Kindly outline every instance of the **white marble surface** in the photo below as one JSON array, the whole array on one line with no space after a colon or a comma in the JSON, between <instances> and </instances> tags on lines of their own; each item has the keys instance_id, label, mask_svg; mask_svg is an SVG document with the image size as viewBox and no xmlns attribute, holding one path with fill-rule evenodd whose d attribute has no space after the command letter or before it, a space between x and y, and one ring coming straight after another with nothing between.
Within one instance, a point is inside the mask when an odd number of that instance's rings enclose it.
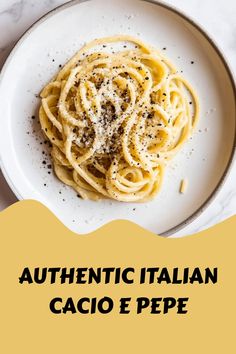
<instances>
[{"instance_id":1,"label":"white marble surface","mask_svg":"<svg viewBox=\"0 0 236 354\"><path fill-rule=\"evenodd\" d=\"M236 75L236 0L203 0L199 6L200 0L168 0L166 2L182 10L202 25L216 42L222 50L226 57L235 75ZM40 17L52 9L69 1L59 0L0 0L0 67L2 66L6 58L10 52L14 44L27 28ZM236 214L236 163L235 162L232 170L222 190L208 209L196 220L182 231L175 235L176 237L197 232ZM16 201L15 197L7 185L0 171L0 210L2 210Z\"/></svg>"}]
</instances>

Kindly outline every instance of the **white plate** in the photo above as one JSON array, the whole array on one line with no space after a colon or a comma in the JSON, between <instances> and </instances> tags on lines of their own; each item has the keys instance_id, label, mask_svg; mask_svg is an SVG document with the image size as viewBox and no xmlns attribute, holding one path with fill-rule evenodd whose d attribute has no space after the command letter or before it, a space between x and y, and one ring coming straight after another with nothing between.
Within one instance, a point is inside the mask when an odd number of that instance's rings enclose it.
<instances>
[{"instance_id":1,"label":"white plate","mask_svg":"<svg viewBox=\"0 0 236 354\"><path fill-rule=\"evenodd\" d=\"M39 200L51 209L67 227L79 233L87 233L114 219L128 219L156 233L172 233L193 219L209 204L224 179L233 155L235 132L235 98L234 85L228 67L212 42L193 22L174 10L158 3L134 0L92 0L90 1L75 1L57 9L39 21L25 34L11 54L2 72L0 87L0 145L2 170L12 189L19 198ZM47 168L43 163L45 157L42 153L48 151L45 144L40 144L42 137L39 124L36 119L31 119L31 115L37 115L39 100L35 96L57 71L60 64L64 64L84 43L96 38L120 33L135 35L158 48L166 48L166 54L184 74L196 89L200 97L201 107L201 118L196 134L185 146L183 150L172 162L167 170L162 191L153 202L142 204L128 204L106 201L98 202L84 201L78 198L73 190L62 185ZM188 178L189 184L188 194L179 195L179 185L182 178ZM49 158L45 159L50 164Z\"/></svg>"}]
</instances>

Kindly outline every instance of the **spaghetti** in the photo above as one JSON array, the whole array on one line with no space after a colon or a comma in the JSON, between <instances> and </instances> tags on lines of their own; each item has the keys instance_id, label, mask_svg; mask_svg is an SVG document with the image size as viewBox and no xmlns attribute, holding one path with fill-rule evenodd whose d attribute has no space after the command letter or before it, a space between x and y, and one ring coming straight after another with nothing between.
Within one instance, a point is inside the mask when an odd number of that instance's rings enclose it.
<instances>
[{"instance_id":1,"label":"spaghetti","mask_svg":"<svg viewBox=\"0 0 236 354\"><path fill-rule=\"evenodd\" d=\"M190 84L179 74L171 63L156 50L146 45L139 40L129 36L117 36L95 40L85 46L63 67L54 80L45 87L41 94L42 102L39 113L41 126L52 145L52 157L56 175L64 183L74 188L82 198L95 200L107 198L125 202L147 201L153 198L161 188L165 168L168 162L179 150L192 133L198 119L199 111L198 98ZM115 45L120 48L115 50Z\"/></svg>"}]
</instances>

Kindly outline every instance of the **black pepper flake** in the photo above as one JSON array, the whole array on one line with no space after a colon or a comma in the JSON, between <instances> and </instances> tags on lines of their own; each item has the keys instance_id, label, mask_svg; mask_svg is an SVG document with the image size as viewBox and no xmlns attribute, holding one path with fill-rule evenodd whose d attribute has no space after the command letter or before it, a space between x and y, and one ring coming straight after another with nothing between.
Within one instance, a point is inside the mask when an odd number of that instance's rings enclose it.
<instances>
[{"instance_id":1,"label":"black pepper flake","mask_svg":"<svg viewBox=\"0 0 236 354\"><path fill-rule=\"evenodd\" d=\"M163 96L167 96L166 93L163 93Z\"/></svg>"},{"instance_id":2,"label":"black pepper flake","mask_svg":"<svg viewBox=\"0 0 236 354\"><path fill-rule=\"evenodd\" d=\"M192 105L192 102L190 100L189 104Z\"/></svg>"},{"instance_id":3,"label":"black pepper flake","mask_svg":"<svg viewBox=\"0 0 236 354\"><path fill-rule=\"evenodd\" d=\"M161 49L165 50L168 48L164 47Z\"/></svg>"},{"instance_id":4,"label":"black pepper flake","mask_svg":"<svg viewBox=\"0 0 236 354\"><path fill-rule=\"evenodd\" d=\"M77 196L78 198L82 198L81 197L78 193Z\"/></svg>"},{"instance_id":5,"label":"black pepper flake","mask_svg":"<svg viewBox=\"0 0 236 354\"><path fill-rule=\"evenodd\" d=\"M194 64L194 61L191 61L191 64Z\"/></svg>"},{"instance_id":6,"label":"black pepper flake","mask_svg":"<svg viewBox=\"0 0 236 354\"><path fill-rule=\"evenodd\" d=\"M137 208L133 208L133 211L137 210L135 209Z\"/></svg>"},{"instance_id":7,"label":"black pepper flake","mask_svg":"<svg viewBox=\"0 0 236 354\"><path fill-rule=\"evenodd\" d=\"M60 64L59 67L60 68L63 66Z\"/></svg>"},{"instance_id":8,"label":"black pepper flake","mask_svg":"<svg viewBox=\"0 0 236 354\"><path fill-rule=\"evenodd\" d=\"M55 62L55 59L52 59L53 62Z\"/></svg>"},{"instance_id":9,"label":"black pepper flake","mask_svg":"<svg viewBox=\"0 0 236 354\"><path fill-rule=\"evenodd\" d=\"M35 118L34 114L31 118L34 120Z\"/></svg>"},{"instance_id":10,"label":"black pepper flake","mask_svg":"<svg viewBox=\"0 0 236 354\"><path fill-rule=\"evenodd\" d=\"M47 185L45 182L44 186L46 187Z\"/></svg>"},{"instance_id":11,"label":"black pepper flake","mask_svg":"<svg viewBox=\"0 0 236 354\"><path fill-rule=\"evenodd\" d=\"M145 77L145 80L149 80L149 77Z\"/></svg>"},{"instance_id":12,"label":"black pepper flake","mask_svg":"<svg viewBox=\"0 0 236 354\"><path fill-rule=\"evenodd\" d=\"M42 161L42 164L46 165L46 161L44 161L46 160Z\"/></svg>"}]
</instances>

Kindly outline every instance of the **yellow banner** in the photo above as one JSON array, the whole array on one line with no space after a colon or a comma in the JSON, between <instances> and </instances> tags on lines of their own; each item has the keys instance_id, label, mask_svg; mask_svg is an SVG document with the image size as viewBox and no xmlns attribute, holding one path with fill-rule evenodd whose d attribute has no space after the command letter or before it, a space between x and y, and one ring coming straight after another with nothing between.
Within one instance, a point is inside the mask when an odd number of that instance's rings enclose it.
<instances>
[{"instance_id":1,"label":"yellow banner","mask_svg":"<svg viewBox=\"0 0 236 354\"><path fill-rule=\"evenodd\" d=\"M236 216L208 230L192 236L179 239L166 239L151 233L127 221L115 221L88 235L80 236L70 231L44 206L34 201L22 201L0 213L1 253L1 331L0 352L9 354L66 353L176 353L186 354L193 353L234 353L236 349L235 338L235 328L236 308L235 303L236 289L235 282Z\"/></svg>"}]
</instances>

